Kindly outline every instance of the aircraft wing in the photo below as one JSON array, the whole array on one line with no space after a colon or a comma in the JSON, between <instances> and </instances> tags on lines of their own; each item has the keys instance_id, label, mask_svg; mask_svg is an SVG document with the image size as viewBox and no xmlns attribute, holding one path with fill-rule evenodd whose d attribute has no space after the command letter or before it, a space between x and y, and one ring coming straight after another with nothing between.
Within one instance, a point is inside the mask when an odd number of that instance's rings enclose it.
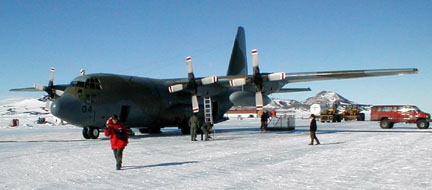
<instances>
[{"instance_id":1,"label":"aircraft wing","mask_svg":"<svg viewBox=\"0 0 432 190\"><path fill-rule=\"evenodd\" d=\"M360 78L367 77L387 76L394 75L413 74L418 72L418 69L414 68L408 68L404 69L389 69L367 70L358 70L336 71L317 72L295 73L285 73L285 77L284 82L289 83L305 82L325 80L342 79Z\"/></svg>"},{"instance_id":2,"label":"aircraft wing","mask_svg":"<svg viewBox=\"0 0 432 190\"><path fill-rule=\"evenodd\" d=\"M37 86L36 83L34 87L22 88L11 89L8 91L28 92L36 92L43 91L43 89L35 87ZM58 90L65 91L65 89L70 85L53 85L53 88Z\"/></svg>"},{"instance_id":3,"label":"aircraft wing","mask_svg":"<svg viewBox=\"0 0 432 190\"><path fill-rule=\"evenodd\" d=\"M12 91L25 92L35 92L42 91L33 87L28 87L30 88L21 88L11 89L8 91Z\"/></svg>"},{"instance_id":4,"label":"aircraft wing","mask_svg":"<svg viewBox=\"0 0 432 190\"><path fill-rule=\"evenodd\" d=\"M418 72L418 68L403 68L401 69L387 69L365 70L354 70L336 71L314 72L292 73L261 73L263 80L263 91L265 94L278 93L283 93L305 91L311 90L307 88L302 88L298 89L294 88L281 88L289 83L308 82L325 80L348 79L369 77L388 76L393 75L414 74ZM243 75L239 76L232 76L218 77L218 81L217 84L221 86L241 89L241 90L254 92L256 89L253 83L253 75ZM273 75L278 74L279 79L271 79L271 75L275 76Z\"/></svg>"}]
</instances>

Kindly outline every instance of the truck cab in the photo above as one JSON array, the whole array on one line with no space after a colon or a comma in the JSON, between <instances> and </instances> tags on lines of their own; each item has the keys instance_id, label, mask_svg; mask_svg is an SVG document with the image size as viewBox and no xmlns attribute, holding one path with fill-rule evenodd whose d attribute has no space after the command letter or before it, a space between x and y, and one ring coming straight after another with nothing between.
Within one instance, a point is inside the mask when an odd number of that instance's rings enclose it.
<instances>
[{"instance_id":1,"label":"truck cab","mask_svg":"<svg viewBox=\"0 0 432 190\"><path fill-rule=\"evenodd\" d=\"M373 106L371 109L371 121L380 121L380 127L386 129L393 128L394 124L399 122L412 123L416 123L419 129L428 129L431 115L420 110L417 106L411 105L381 105L379 106Z\"/></svg>"}]
</instances>

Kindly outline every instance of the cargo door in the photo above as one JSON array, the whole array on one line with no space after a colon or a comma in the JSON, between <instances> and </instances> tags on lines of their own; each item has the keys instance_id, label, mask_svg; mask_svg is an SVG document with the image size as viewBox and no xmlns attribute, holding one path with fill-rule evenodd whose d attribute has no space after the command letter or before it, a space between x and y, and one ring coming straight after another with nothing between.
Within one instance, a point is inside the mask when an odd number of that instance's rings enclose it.
<instances>
[{"instance_id":1,"label":"cargo door","mask_svg":"<svg viewBox=\"0 0 432 190\"><path fill-rule=\"evenodd\" d=\"M121 122L126 123L129 115L130 110L130 106L128 105L122 105L120 115L120 121L123 121Z\"/></svg>"}]
</instances>

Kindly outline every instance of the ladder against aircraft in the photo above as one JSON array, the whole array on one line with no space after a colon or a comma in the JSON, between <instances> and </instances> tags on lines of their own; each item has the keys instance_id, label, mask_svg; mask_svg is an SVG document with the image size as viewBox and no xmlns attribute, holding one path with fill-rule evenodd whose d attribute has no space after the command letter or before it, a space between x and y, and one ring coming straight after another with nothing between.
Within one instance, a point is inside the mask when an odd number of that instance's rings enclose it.
<instances>
[{"instance_id":1,"label":"ladder against aircraft","mask_svg":"<svg viewBox=\"0 0 432 190\"><path fill-rule=\"evenodd\" d=\"M212 124L214 123L213 119L212 106L211 97L204 97L204 122L210 122Z\"/></svg>"}]
</instances>

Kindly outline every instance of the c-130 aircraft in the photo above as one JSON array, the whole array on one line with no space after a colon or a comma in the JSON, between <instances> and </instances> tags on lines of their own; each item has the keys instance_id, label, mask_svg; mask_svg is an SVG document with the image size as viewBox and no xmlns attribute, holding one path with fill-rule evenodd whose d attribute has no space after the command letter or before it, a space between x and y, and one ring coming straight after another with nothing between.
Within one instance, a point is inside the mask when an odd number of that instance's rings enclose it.
<instances>
[{"instance_id":1,"label":"c-130 aircraft","mask_svg":"<svg viewBox=\"0 0 432 190\"><path fill-rule=\"evenodd\" d=\"M226 76L198 78L194 76L191 57L186 58L188 78L174 79L159 79L111 74L84 74L76 78L68 85L54 85L54 68L51 68L48 86L36 84L31 88L10 89L13 91L44 91L48 93L49 98L52 102L50 110L53 115L67 122L77 126L83 127L83 137L87 139L97 139L101 129L105 128L106 121L111 115L116 114L120 115L120 119L130 128L139 128L140 132L160 132L161 127L177 126L185 134L189 133L188 120L195 112L202 122L204 113L198 111L203 108L202 97L211 97L213 122L217 123L225 120L223 116L233 105L248 106L255 106L258 111L272 100L267 96L273 93L283 93L305 91L310 91L310 88L283 88L286 84L291 83L338 79L345 79L418 73L418 69L414 68L396 69L356 70L294 73L260 73L257 50L252 50L253 75L248 75L246 52L245 33L243 28L239 26L233 47L228 69Z\"/></svg>"}]
</instances>

